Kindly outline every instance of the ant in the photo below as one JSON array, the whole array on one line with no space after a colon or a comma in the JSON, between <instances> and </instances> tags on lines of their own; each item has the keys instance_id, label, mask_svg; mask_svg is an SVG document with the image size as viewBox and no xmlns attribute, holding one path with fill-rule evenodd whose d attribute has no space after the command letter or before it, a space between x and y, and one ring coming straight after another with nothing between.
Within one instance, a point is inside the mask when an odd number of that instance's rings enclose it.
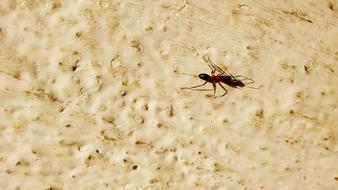
<instances>
[{"instance_id":1,"label":"ant","mask_svg":"<svg viewBox=\"0 0 338 190\"><path fill-rule=\"evenodd\" d=\"M184 87L180 89L187 89L199 91L214 91L214 97L221 97L225 96L228 92L222 84L223 83L233 88L246 87L246 88L259 89L263 86L261 85L258 87L250 87L246 86L246 85L254 83L255 81L247 77L240 75L233 76L225 67L225 71L215 64L210 60L209 56L205 55L206 56L203 56L204 61L207 63L211 70L211 75L205 74L207 73L202 73L198 75L199 78L205 81L203 84L190 87ZM216 94L216 84L220 84L219 85L225 92L220 96L215 96ZM208 83L208 82L213 84L213 89L197 89L195 88L203 86ZM215 74L217 70L221 74ZM245 80L249 81L248 83L244 83Z\"/></svg>"}]
</instances>

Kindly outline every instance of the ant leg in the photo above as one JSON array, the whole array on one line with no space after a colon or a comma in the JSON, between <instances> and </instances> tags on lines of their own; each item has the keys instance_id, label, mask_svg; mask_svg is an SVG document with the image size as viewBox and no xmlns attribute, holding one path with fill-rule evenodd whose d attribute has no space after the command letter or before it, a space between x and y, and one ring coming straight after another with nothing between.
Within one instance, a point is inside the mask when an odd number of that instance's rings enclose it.
<instances>
[{"instance_id":1,"label":"ant leg","mask_svg":"<svg viewBox=\"0 0 338 190\"><path fill-rule=\"evenodd\" d=\"M246 83L245 86L244 87L254 89L259 89L263 87L263 85L261 85L258 87L250 87L246 86L246 85L251 84L256 82L254 80L244 76L240 75L236 75L235 77L240 77L245 78L240 81L248 80L251 82Z\"/></svg>"},{"instance_id":2,"label":"ant leg","mask_svg":"<svg viewBox=\"0 0 338 190\"><path fill-rule=\"evenodd\" d=\"M254 83L254 80L249 78L242 75L237 75L233 77L238 78L240 77L245 78L241 80L248 80L252 82L249 84Z\"/></svg>"},{"instance_id":3,"label":"ant leg","mask_svg":"<svg viewBox=\"0 0 338 190\"><path fill-rule=\"evenodd\" d=\"M250 81L250 82L244 84L246 85L254 83L254 81ZM242 80L243 81L246 79Z\"/></svg>"},{"instance_id":4,"label":"ant leg","mask_svg":"<svg viewBox=\"0 0 338 190\"><path fill-rule=\"evenodd\" d=\"M201 85L198 85L190 87L183 87L180 89L191 89L203 86L207 83L207 81L205 82Z\"/></svg>"},{"instance_id":5,"label":"ant leg","mask_svg":"<svg viewBox=\"0 0 338 190\"><path fill-rule=\"evenodd\" d=\"M209 56L205 55L203 57L204 60L208 65L211 70L211 74L213 74L217 71L216 70L213 66L213 64L210 59Z\"/></svg>"},{"instance_id":6,"label":"ant leg","mask_svg":"<svg viewBox=\"0 0 338 190\"><path fill-rule=\"evenodd\" d=\"M222 97L225 96L228 92L223 85L219 82L218 84L220 85L225 92L225 93L218 97Z\"/></svg>"},{"instance_id":7,"label":"ant leg","mask_svg":"<svg viewBox=\"0 0 338 190\"><path fill-rule=\"evenodd\" d=\"M258 89L262 88L264 86L262 85L258 86L260 87L252 87L244 86L245 88Z\"/></svg>"},{"instance_id":8,"label":"ant leg","mask_svg":"<svg viewBox=\"0 0 338 190\"><path fill-rule=\"evenodd\" d=\"M217 97L215 96L216 92L216 84L217 83L213 82L213 87L214 93L214 97Z\"/></svg>"},{"instance_id":9,"label":"ant leg","mask_svg":"<svg viewBox=\"0 0 338 190\"><path fill-rule=\"evenodd\" d=\"M248 80L250 82L245 83L245 85L251 84L256 82L254 80L244 76L240 75L236 75L235 78L237 80L239 80L243 82ZM242 79L239 79L240 76Z\"/></svg>"},{"instance_id":10,"label":"ant leg","mask_svg":"<svg viewBox=\"0 0 338 190\"><path fill-rule=\"evenodd\" d=\"M203 58L205 62L209 64L210 63L210 59L208 55L204 55Z\"/></svg>"},{"instance_id":11,"label":"ant leg","mask_svg":"<svg viewBox=\"0 0 338 190\"><path fill-rule=\"evenodd\" d=\"M211 66L213 65L208 64L208 65L211 70L211 75L213 75L216 71L216 69Z\"/></svg>"},{"instance_id":12,"label":"ant leg","mask_svg":"<svg viewBox=\"0 0 338 190\"><path fill-rule=\"evenodd\" d=\"M249 78L242 75L235 75L235 77L242 77L246 79L253 80Z\"/></svg>"}]
</instances>

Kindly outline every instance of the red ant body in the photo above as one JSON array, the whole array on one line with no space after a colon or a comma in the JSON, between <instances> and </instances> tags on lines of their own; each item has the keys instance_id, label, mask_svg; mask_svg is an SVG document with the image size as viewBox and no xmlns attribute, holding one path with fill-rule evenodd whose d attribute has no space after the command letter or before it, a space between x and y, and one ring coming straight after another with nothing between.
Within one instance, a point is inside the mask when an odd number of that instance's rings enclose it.
<instances>
[{"instance_id":1,"label":"red ant body","mask_svg":"<svg viewBox=\"0 0 338 190\"><path fill-rule=\"evenodd\" d=\"M203 56L203 58L208 64L211 70L211 75L210 75L203 73L198 75L199 78L205 81L203 84L190 87L185 87L181 89L187 89L199 91L214 91L214 97L216 94L216 84L217 84L226 92L220 96L218 97L222 97L227 94L228 91L225 88L222 84L223 83L233 88L245 87L249 88L258 89L262 87L263 86L257 87L259 88L245 86L253 83L255 82L251 79L240 75L233 76L226 68L226 71L223 70L211 61L208 56ZM213 89L195 89L198 87L204 86L204 85L208 83L208 82L213 84ZM248 83L244 83L245 79L250 81ZM217 70L221 74L215 74ZM241 80L238 78L240 77L244 78Z\"/></svg>"}]
</instances>

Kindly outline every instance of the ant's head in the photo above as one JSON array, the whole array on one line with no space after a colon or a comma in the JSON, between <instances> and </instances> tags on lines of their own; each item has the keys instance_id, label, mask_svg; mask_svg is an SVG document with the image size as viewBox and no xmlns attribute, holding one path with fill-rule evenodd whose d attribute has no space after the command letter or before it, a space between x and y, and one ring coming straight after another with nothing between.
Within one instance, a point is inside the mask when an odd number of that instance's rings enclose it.
<instances>
[{"instance_id":1,"label":"ant's head","mask_svg":"<svg viewBox=\"0 0 338 190\"><path fill-rule=\"evenodd\" d=\"M199 78L206 81L210 80L211 77L207 74L203 73L201 74L199 74Z\"/></svg>"}]
</instances>

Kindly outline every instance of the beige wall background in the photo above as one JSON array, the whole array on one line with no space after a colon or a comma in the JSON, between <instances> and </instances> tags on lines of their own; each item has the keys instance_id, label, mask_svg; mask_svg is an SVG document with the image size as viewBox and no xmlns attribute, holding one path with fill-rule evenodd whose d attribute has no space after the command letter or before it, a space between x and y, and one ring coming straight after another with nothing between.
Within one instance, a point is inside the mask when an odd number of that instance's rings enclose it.
<instances>
[{"instance_id":1,"label":"beige wall background","mask_svg":"<svg viewBox=\"0 0 338 190\"><path fill-rule=\"evenodd\" d=\"M338 101L337 88L338 34L338 2L333 0L269 1L199 0L142 0L138 1L126 0L59 0L2 0L0 4L0 186L5 189L174 189L333 189L338 187ZM222 68L227 67L233 74L241 74L255 80L254 86L264 85L261 89L233 89L227 86L228 94L221 98L214 98L211 92L200 92L179 89L183 87L197 85L203 82L195 75L211 72L203 60L202 55L207 55Z\"/></svg>"}]
</instances>

